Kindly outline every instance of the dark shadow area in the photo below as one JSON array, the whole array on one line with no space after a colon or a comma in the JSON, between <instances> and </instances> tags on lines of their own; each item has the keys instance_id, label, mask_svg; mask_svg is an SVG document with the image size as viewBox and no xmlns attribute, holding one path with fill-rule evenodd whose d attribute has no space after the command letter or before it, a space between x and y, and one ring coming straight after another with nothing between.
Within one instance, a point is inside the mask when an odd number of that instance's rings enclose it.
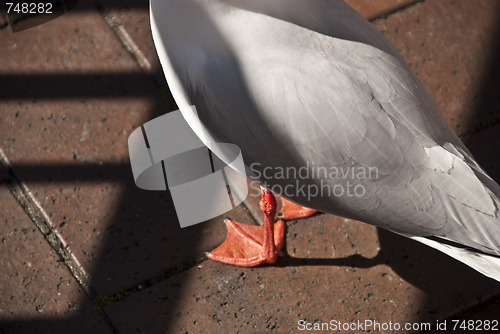
<instances>
[{"instance_id":1,"label":"dark shadow area","mask_svg":"<svg viewBox=\"0 0 500 334\"><path fill-rule=\"evenodd\" d=\"M354 254L343 258L302 258L292 257L287 254L282 258L279 259L276 265L282 267L291 267L314 266L339 266L343 267L366 268L370 268L380 264L385 263L386 259L383 256L381 251L375 257L371 258L367 258L363 256L358 254Z\"/></svg>"},{"instance_id":2,"label":"dark shadow area","mask_svg":"<svg viewBox=\"0 0 500 334\"><path fill-rule=\"evenodd\" d=\"M498 288L500 283L488 278L469 267L432 248L384 229L378 228L377 230L381 249L374 258L367 258L359 254L355 254L342 258L298 258L285 255L276 265L284 267L295 266L299 267L306 266L337 266L359 268L369 268L379 265L388 265L402 278L430 295L437 297L436 293L450 288L450 283L453 287L448 293L455 291L462 291L468 287L472 281Z\"/></svg>"},{"instance_id":3,"label":"dark shadow area","mask_svg":"<svg viewBox=\"0 0 500 334\"><path fill-rule=\"evenodd\" d=\"M88 333L99 334L112 333L111 327L107 332L103 327L102 324L92 324L89 320L89 316L88 312L83 312L74 316L62 317L57 319L45 320L28 318L17 321L5 321L0 322L0 334L14 334L37 333L46 333L61 334L70 332L76 334L90 334ZM86 308L93 307L87 303Z\"/></svg>"},{"instance_id":4,"label":"dark shadow area","mask_svg":"<svg viewBox=\"0 0 500 334\"><path fill-rule=\"evenodd\" d=\"M4 73L0 76L0 100L46 100L63 99L100 98L134 98L143 96L146 97L151 95L151 85L135 85L132 90L130 83L145 81L150 80L149 75L143 72L129 73L120 72L114 73L98 72L100 73L71 74L73 73L31 74L26 74Z\"/></svg>"},{"instance_id":5,"label":"dark shadow area","mask_svg":"<svg viewBox=\"0 0 500 334\"><path fill-rule=\"evenodd\" d=\"M481 78L481 82L475 102L475 109L471 114L469 127L467 133L475 134L492 126L500 124L500 26L500 21L498 19L496 30L490 39L493 44L484 57L486 57L485 65L482 73L478 73ZM496 174L495 180L500 182L500 171L487 167L490 163L487 154L498 156L499 151L493 149L500 147L500 133L497 133L496 141L479 143L480 139L476 136L468 136L464 141L471 151L478 162L491 174ZM489 149L487 150L480 150L481 145ZM478 54L478 58L485 51L481 50ZM496 18L500 18L499 14ZM495 151L489 151L491 149Z\"/></svg>"},{"instance_id":6,"label":"dark shadow area","mask_svg":"<svg viewBox=\"0 0 500 334\"><path fill-rule=\"evenodd\" d=\"M14 176L27 182L40 183L63 182L67 182L71 181L88 183L101 182L105 180L116 182L123 182L132 175L125 174L131 172L129 163L115 163L117 164L108 163L101 165L96 163L66 164L60 164L54 163L52 164L45 164L38 166L30 164L11 164ZM43 169L43 173L40 173L40 169Z\"/></svg>"},{"instance_id":7,"label":"dark shadow area","mask_svg":"<svg viewBox=\"0 0 500 334\"><path fill-rule=\"evenodd\" d=\"M432 309L440 299L443 307L449 307L451 312L456 310L456 305L447 305L446 301L450 299L450 295L455 294L460 294L466 291L469 293L474 289L471 285L472 281L483 289L486 286L491 288L491 291L499 290L500 283L483 275L471 268L439 251L418 242L379 228L377 229L381 250L377 256L383 264L389 265L393 270L405 280L428 294L430 300L429 305L421 304L420 310Z\"/></svg>"}]
</instances>

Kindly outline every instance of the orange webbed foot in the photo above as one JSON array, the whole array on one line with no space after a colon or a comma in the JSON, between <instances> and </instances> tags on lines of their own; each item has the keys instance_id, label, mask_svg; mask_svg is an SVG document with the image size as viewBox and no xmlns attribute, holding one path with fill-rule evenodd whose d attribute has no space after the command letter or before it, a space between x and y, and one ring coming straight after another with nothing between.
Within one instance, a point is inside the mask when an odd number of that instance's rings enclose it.
<instances>
[{"instance_id":1,"label":"orange webbed foot","mask_svg":"<svg viewBox=\"0 0 500 334\"><path fill-rule=\"evenodd\" d=\"M276 214L276 200L271 191L261 187L261 193L260 208L264 215L264 222L263 226L255 226L238 223L227 219L224 221L227 227L227 237L224 243L207 255L210 259L228 264L245 267L250 267L265 263L272 264L276 262L279 255L282 255L281 249L283 246L285 225L283 221L274 222L274 218Z\"/></svg>"},{"instance_id":2,"label":"orange webbed foot","mask_svg":"<svg viewBox=\"0 0 500 334\"><path fill-rule=\"evenodd\" d=\"M304 218L309 217L318 213L319 211L317 210L301 206L290 201L285 199L286 198L281 197L281 201L282 205L281 210L277 215L278 218L286 220L291 220Z\"/></svg>"},{"instance_id":3,"label":"orange webbed foot","mask_svg":"<svg viewBox=\"0 0 500 334\"><path fill-rule=\"evenodd\" d=\"M273 225L274 243L275 248L269 256L265 250L265 226L259 226L243 224L225 218L224 222L227 228L227 236L225 241L218 247L211 252L207 254L207 257L213 260L224 263L244 267L252 267L264 263L272 264L276 262L279 255L283 255L281 249L284 243L284 239L285 225L283 221L278 221Z\"/></svg>"}]
</instances>

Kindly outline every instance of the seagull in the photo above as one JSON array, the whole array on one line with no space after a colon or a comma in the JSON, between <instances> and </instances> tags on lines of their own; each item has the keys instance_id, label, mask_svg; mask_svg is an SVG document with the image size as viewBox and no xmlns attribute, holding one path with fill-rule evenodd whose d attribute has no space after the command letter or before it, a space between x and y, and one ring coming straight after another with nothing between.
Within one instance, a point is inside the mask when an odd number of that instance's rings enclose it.
<instances>
[{"instance_id":1,"label":"seagull","mask_svg":"<svg viewBox=\"0 0 500 334\"><path fill-rule=\"evenodd\" d=\"M156 49L172 95L181 111L195 105L198 121L186 120L193 130L210 149L216 143L233 143L241 149L247 170L262 187L260 207L264 214L264 226L250 226L226 219L228 234L226 241L207 256L217 261L244 267L276 263L284 240L284 223L280 220L275 223L276 208L275 191L290 201L300 216L320 211L362 221L386 229L428 245L462 262L487 276L500 281L500 187L479 165L444 119L430 95L393 46L362 16L342 0L150 0L151 28Z\"/></svg>"}]
</instances>

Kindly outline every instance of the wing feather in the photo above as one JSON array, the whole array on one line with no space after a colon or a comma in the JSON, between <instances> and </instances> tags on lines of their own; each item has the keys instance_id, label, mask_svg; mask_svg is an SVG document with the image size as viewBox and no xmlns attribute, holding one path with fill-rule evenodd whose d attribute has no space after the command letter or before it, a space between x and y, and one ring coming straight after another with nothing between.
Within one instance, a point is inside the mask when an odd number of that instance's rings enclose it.
<instances>
[{"instance_id":1,"label":"wing feather","mask_svg":"<svg viewBox=\"0 0 500 334\"><path fill-rule=\"evenodd\" d=\"M203 123L218 139L239 145L247 164L257 163L263 168L269 167L300 168L309 163L330 168L378 168L377 178L354 177L300 180L303 184L319 184L322 180L331 187L349 182L365 188L363 196L319 196L312 201L301 194L290 196L294 201L328 212L358 219L402 233L418 236L436 235L494 254L500 254L499 186L484 173L443 119L429 94L385 39L361 17L340 1L265 0L219 0L191 2L183 9L182 1L175 0L176 6L169 8L170 20L154 21L159 28L184 37L161 40L168 52L166 76L179 81L182 88L174 96L187 96L185 103L195 104ZM189 26L193 20L185 20L194 10L198 26L204 31L196 32ZM267 182L284 186L296 180L271 179ZM196 45L196 57L192 55L189 45Z\"/></svg>"}]
</instances>

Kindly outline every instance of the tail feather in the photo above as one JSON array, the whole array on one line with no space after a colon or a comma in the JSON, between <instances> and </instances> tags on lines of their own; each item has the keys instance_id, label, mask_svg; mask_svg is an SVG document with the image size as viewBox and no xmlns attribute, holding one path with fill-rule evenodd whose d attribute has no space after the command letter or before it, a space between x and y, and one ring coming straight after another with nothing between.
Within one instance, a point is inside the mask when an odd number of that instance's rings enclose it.
<instances>
[{"instance_id":1,"label":"tail feather","mask_svg":"<svg viewBox=\"0 0 500 334\"><path fill-rule=\"evenodd\" d=\"M471 249L440 242L429 238L413 236L407 234L397 233L399 234L424 244L438 250L476 270L486 276L500 282L500 257L498 256L477 252Z\"/></svg>"}]
</instances>

